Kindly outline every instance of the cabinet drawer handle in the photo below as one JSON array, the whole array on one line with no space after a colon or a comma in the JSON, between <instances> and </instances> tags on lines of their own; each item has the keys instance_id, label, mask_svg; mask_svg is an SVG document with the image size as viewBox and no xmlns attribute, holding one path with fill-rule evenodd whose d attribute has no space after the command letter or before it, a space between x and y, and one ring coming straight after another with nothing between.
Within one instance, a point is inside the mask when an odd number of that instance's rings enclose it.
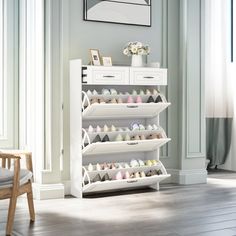
<instances>
[{"instance_id":1,"label":"cabinet drawer handle","mask_svg":"<svg viewBox=\"0 0 236 236\"><path fill-rule=\"evenodd\" d=\"M133 142L135 143L127 143L127 145L138 145L138 142Z\"/></svg>"},{"instance_id":2,"label":"cabinet drawer handle","mask_svg":"<svg viewBox=\"0 0 236 236\"><path fill-rule=\"evenodd\" d=\"M145 79L154 79L154 77L152 76L144 76Z\"/></svg>"},{"instance_id":3,"label":"cabinet drawer handle","mask_svg":"<svg viewBox=\"0 0 236 236\"><path fill-rule=\"evenodd\" d=\"M127 181L127 183L135 183L139 181L137 180L129 180L131 181Z\"/></svg>"},{"instance_id":4,"label":"cabinet drawer handle","mask_svg":"<svg viewBox=\"0 0 236 236\"><path fill-rule=\"evenodd\" d=\"M102 77L107 78L114 78L116 76L109 75L105 75Z\"/></svg>"},{"instance_id":5,"label":"cabinet drawer handle","mask_svg":"<svg viewBox=\"0 0 236 236\"><path fill-rule=\"evenodd\" d=\"M127 105L127 108L138 108L138 105Z\"/></svg>"}]
</instances>

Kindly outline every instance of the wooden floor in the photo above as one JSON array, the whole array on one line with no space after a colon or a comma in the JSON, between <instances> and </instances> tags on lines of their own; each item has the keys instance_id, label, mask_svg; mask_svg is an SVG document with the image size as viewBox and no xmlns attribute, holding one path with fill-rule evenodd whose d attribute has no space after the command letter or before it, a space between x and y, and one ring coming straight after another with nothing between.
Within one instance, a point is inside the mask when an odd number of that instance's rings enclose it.
<instances>
[{"instance_id":1,"label":"wooden floor","mask_svg":"<svg viewBox=\"0 0 236 236\"><path fill-rule=\"evenodd\" d=\"M227 236L236 235L236 173L217 172L209 175L208 184L185 186L180 186L166 185L162 186L160 192L150 191L136 191L135 194L127 193L116 196L101 196L98 198L86 198L82 200L72 198L68 198L61 200L35 201L36 211L36 221L33 225L29 225L26 199L22 198L18 202L13 235L67 236L171 236L186 235L209 236ZM6 220L8 201L0 201L0 235L4 235Z\"/></svg>"}]
</instances>

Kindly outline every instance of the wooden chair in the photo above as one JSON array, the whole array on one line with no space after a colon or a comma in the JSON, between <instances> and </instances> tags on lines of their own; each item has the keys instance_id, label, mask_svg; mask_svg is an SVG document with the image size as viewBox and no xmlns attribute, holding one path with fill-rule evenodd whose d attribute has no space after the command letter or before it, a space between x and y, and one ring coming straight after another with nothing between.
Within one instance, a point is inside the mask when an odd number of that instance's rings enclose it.
<instances>
[{"instance_id":1,"label":"wooden chair","mask_svg":"<svg viewBox=\"0 0 236 236\"><path fill-rule=\"evenodd\" d=\"M5 199L10 199L7 222L6 231L6 235L11 235L12 230L13 226L15 212L17 200L17 197L27 192L27 197L30 216L30 221L35 221L35 216L33 199L32 188L32 179L33 175L32 160L32 156L30 152L20 151L12 151L0 150L0 159L2 166L0 169L0 200ZM26 166L27 170L22 170L20 167L20 161L23 156L26 158ZM14 162L14 170L10 170L10 169Z\"/></svg>"}]
</instances>

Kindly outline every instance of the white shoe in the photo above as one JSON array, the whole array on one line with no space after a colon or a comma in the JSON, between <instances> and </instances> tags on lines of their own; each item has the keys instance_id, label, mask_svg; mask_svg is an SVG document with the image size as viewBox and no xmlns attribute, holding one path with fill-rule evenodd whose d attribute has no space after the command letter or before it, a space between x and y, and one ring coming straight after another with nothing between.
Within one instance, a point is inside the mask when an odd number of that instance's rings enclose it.
<instances>
[{"instance_id":1,"label":"white shoe","mask_svg":"<svg viewBox=\"0 0 236 236\"><path fill-rule=\"evenodd\" d=\"M158 95L159 94L158 90L154 89L153 90L152 94L154 95Z\"/></svg>"},{"instance_id":2,"label":"white shoe","mask_svg":"<svg viewBox=\"0 0 236 236\"><path fill-rule=\"evenodd\" d=\"M105 95L110 95L110 91L107 89L102 89L102 94Z\"/></svg>"},{"instance_id":3,"label":"white shoe","mask_svg":"<svg viewBox=\"0 0 236 236\"><path fill-rule=\"evenodd\" d=\"M145 129L144 125L140 124L139 125L139 129L141 130L145 130Z\"/></svg>"},{"instance_id":4,"label":"white shoe","mask_svg":"<svg viewBox=\"0 0 236 236\"><path fill-rule=\"evenodd\" d=\"M127 163L125 163L124 166L124 168L130 168L129 164Z\"/></svg>"},{"instance_id":5,"label":"white shoe","mask_svg":"<svg viewBox=\"0 0 236 236\"><path fill-rule=\"evenodd\" d=\"M109 129L107 125L104 125L103 130L103 132L109 132Z\"/></svg>"},{"instance_id":6,"label":"white shoe","mask_svg":"<svg viewBox=\"0 0 236 236\"><path fill-rule=\"evenodd\" d=\"M137 130L139 130L139 124L135 123L133 124L132 125L132 131Z\"/></svg>"},{"instance_id":7,"label":"white shoe","mask_svg":"<svg viewBox=\"0 0 236 236\"><path fill-rule=\"evenodd\" d=\"M88 129L88 133L90 133L94 132L94 128L90 125Z\"/></svg>"},{"instance_id":8,"label":"white shoe","mask_svg":"<svg viewBox=\"0 0 236 236\"><path fill-rule=\"evenodd\" d=\"M117 90L113 89L110 89L110 94L113 95L117 95L118 93L117 94Z\"/></svg>"},{"instance_id":9,"label":"white shoe","mask_svg":"<svg viewBox=\"0 0 236 236\"><path fill-rule=\"evenodd\" d=\"M96 166L96 170L99 171L101 170L101 168L100 164L97 163Z\"/></svg>"},{"instance_id":10,"label":"white shoe","mask_svg":"<svg viewBox=\"0 0 236 236\"><path fill-rule=\"evenodd\" d=\"M98 92L94 89L92 93L94 94L92 95L98 95Z\"/></svg>"},{"instance_id":11,"label":"white shoe","mask_svg":"<svg viewBox=\"0 0 236 236\"><path fill-rule=\"evenodd\" d=\"M116 130L116 128L113 124L110 129L112 131L110 132L115 132Z\"/></svg>"},{"instance_id":12,"label":"white shoe","mask_svg":"<svg viewBox=\"0 0 236 236\"><path fill-rule=\"evenodd\" d=\"M133 90L132 93L132 95L136 96L137 95L137 91L135 90Z\"/></svg>"},{"instance_id":13,"label":"white shoe","mask_svg":"<svg viewBox=\"0 0 236 236\"><path fill-rule=\"evenodd\" d=\"M133 159L130 161L130 166L133 167L139 167L139 164L137 160Z\"/></svg>"},{"instance_id":14,"label":"white shoe","mask_svg":"<svg viewBox=\"0 0 236 236\"><path fill-rule=\"evenodd\" d=\"M145 164L143 160L140 159L138 160L139 166L145 166Z\"/></svg>"},{"instance_id":15,"label":"white shoe","mask_svg":"<svg viewBox=\"0 0 236 236\"><path fill-rule=\"evenodd\" d=\"M150 125L148 125L146 129L149 130L153 130L153 127Z\"/></svg>"},{"instance_id":16,"label":"white shoe","mask_svg":"<svg viewBox=\"0 0 236 236\"><path fill-rule=\"evenodd\" d=\"M139 94L140 96L144 96L145 94L143 90L140 90Z\"/></svg>"},{"instance_id":17,"label":"white shoe","mask_svg":"<svg viewBox=\"0 0 236 236\"><path fill-rule=\"evenodd\" d=\"M151 95L151 93L149 89L146 89L146 95Z\"/></svg>"},{"instance_id":18,"label":"white shoe","mask_svg":"<svg viewBox=\"0 0 236 236\"><path fill-rule=\"evenodd\" d=\"M93 95L91 91L92 90L89 90L86 92L87 96L92 96Z\"/></svg>"},{"instance_id":19,"label":"white shoe","mask_svg":"<svg viewBox=\"0 0 236 236\"><path fill-rule=\"evenodd\" d=\"M96 128L96 132L102 132L102 130L100 126L97 126Z\"/></svg>"},{"instance_id":20,"label":"white shoe","mask_svg":"<svg viewBox=\"0 0 236 236\"><path fill-rule=\"evenodd\" d=\"M119 134L118 134L115 139L115 141L123 141L123 137Z\"/></svg>"},{"instance_id":21,"label":"white shoe","mask_svg":"<svg viewBox=\"0 0 236 236\"><path fill-rule=\"evenodd\" d=\"M131 138L127 133L124 139L126 141L130 141L131 139Z\"/></svg>"},{"instance_id":22,"label":"white shoe","mask_svg":"<svg viewBox=\"0 0 236 236\"><path fill-rule=\"evenodd\" d=\"M93 166L90 162L88 166L88 171L93 171Z\"/></svg>"},{"instance_id":23,"label":"white shoe","mask_svg":"<svg viewBox=\"0 0 236 236\"><path fill-rule=\"evenodd\" d=\"M153 126L153 130L158 130L158 127L155 123Z\"/></svg>"}]
</instances>

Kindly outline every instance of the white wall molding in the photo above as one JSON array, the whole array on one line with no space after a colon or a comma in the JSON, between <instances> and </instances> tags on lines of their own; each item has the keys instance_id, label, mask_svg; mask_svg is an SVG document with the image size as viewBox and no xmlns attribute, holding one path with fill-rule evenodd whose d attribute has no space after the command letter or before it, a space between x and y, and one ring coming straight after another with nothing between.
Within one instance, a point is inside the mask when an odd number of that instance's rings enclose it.
<instances>
[{"instance_id":1,"label":"white wall molding","mask_svg":"<svg viewBox=\"0 0 236 236\"><path fill-rule=\"evenodd\" d=\"M35 199L39 200L56 199L60 198L64 198L65 194L65 191L64 184L40 184L34 183L33 186L33 195Z\"/></svg>"},{"instance_id":2,"label":"white wall molding","mask_svg":"<svg viewBox=\"0 0 236 236\"><path fill-rule=\"evenodd\" d=\"M167 169L167 171L170 175L171 173L171 178L167 181L170 183L175 183L185 185L193 184L197 184L206 183L207 179L207 173L206 169L199 169L185 170L171 169Z\"/></svg>"}]
</instances>

